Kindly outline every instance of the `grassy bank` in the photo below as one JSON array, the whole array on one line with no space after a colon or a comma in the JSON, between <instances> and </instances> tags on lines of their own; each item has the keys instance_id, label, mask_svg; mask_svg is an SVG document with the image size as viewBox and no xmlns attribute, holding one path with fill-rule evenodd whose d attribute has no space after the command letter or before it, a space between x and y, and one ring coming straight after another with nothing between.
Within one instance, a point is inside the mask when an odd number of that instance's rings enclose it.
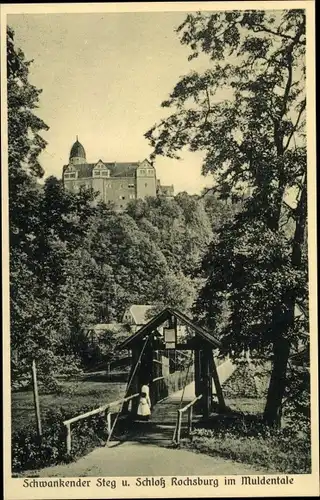
<instances>
[{"instance_id":1,"label":"grassy bank","mask_svg":"<svg viewBox=\"0 0 320 500\"><path fill-rule=\"evenodd\" d=\"M308 434L296 435L287 428L272 432L262 424L261 414L235 414L228 416L218 416L215 421L208 422L205 428L194 429L190 439L184 439L181 445L185 448L213 456L217 456L252 465L271 473L303 474L311 472L311 449L310 438ZM232 405L237 407L241 406L239 399Z\"/></svg>"},{"instance_id":2,"label":"grassy bank","mask_svg":"<svg viewBox=\"0 0 320 500\"><path fill-rule=\"evenodd\" d=\"M103 374L90 374L90 376L80 376L76 377L71 380L60 380L60 393L46 394L40 394L40 405L41 417L45 420L47 415L50 410L54 410L58 408L67 410L76 416L81 408L88 406L93 409L107 403L123 397L126 386L125 380L128 375L113 377L114 381L110 382L110 377ZM32 390L26 391L12 392L12 430L17 431L35 424L35 417L33 395Z\"/></svg>"},{"instance_id":3,"label":"grassy bank","mask_svg":"<svg viewBox=\"0 0 320 500\"><path fill-rule=\"evenodd\" d=\"M195 428L190 439L182 440L181 446L193 451L221 457L243 463L249 464L270 473L302 474L311 472L311 451L310 434L306 428L300 431L299 435L292 431L284 415L282 429L272 431L263 424L262 418L266 400L265 396L269 379L267 370L259 371L242 364L234 372L223 388L226 399L226 403L230 410L228 415L215 415L205 423L199 423L199 428Z\"/></svg>"}]
</instances>

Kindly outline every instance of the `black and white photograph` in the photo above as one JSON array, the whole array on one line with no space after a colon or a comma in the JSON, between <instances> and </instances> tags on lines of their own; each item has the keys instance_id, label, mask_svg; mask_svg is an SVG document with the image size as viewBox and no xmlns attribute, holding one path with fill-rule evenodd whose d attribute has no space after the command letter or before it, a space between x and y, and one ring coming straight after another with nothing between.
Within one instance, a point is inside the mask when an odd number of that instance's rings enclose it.
<instances>
[{"instance_id":1,"label":"black and white photograph","mask_svg":"<svg viewBox=\"0 0 320 500\"><path fill-rule=\"evenodd\" d=\"M319 491L317 411L317 362L315 91L314 1L286 2L186 2L78 4L11 4L1 6L2 92L2 160L4 353L6 394L5 428L8 500L43 498L211 497L232 496L316 495Z\"/></svg>"}]
</instances>

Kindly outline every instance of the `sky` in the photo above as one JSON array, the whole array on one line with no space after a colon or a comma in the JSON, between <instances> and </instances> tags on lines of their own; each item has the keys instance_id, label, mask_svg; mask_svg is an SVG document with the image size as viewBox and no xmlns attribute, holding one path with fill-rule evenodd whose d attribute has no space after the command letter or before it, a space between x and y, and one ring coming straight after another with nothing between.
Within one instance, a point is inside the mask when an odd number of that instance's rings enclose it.
<instances>
[{"instance_id":1,"label":"sky","mask_svg":"<svg viewBox=\"0 0 320 500\"><path fill-rule=\"evenodd\" d=\"M8 24L14 29L16 45L24 51L26 58L35 60L30 69L30 81L38 88L43 89L37 113L51 129L42 134L49 144L40 159L46 174L61 177L63 165L68 163L70 149L77 136L85 149L88 163L101 159L105 161L141 161L149 156L152 150L144 136L145 132L166 115L167 111L160 106L162 101L167 99L179 77L195 69L200 71L208 67L208 61L203 59L188 62L189 48L181 45L175 29L187 17L185 12L152 12L130 13L22 14L8 15ZM202 156L198 153L184 152L181 161L158 157L155 164L157 175L163 185L174 185L176 193L183 191L198 193L206 186L212 186L212 178L201 176Z\"/></svg>"}]
</instances>

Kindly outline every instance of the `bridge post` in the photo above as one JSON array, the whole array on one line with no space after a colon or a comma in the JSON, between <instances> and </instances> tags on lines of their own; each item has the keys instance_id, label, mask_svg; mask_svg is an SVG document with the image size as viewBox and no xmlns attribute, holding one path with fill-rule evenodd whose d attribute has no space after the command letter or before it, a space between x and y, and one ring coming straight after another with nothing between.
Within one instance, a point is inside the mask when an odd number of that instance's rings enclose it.
<instances>
[{"instance_id":1,"label":"bridge post","mask_svg":"<svg viewBox=\"0 0 320 500\"><path fill-rule=\"evenodd\" d=\"M161 371L162 366L160 360L159 361L160 356L158 351L154 351L153 356L153 379L162 376L162 369ZM152 398L152 406L154 406L161 398L161 386L160 381L156 381L153 385Z\"/></svg>"},{"instance_id":2,"label":"bridge post","mask_svg":"<svg viewBox=\"0 0 320 500\"><path fill-rule=\"evenodd\" d=\"M210 363L212 372L212 376L214 383L220 411L224 411L226 410L226 406L218 374L217 369L214 358L213 353L212 354L212 358L211 356Z\"/></svg>"},{"instance_id":3,"label":"bridge post","mask_svg":"<svg viewBox=\"0 0 320 500\"><path fill-rule=\"evenodd\" d=\"M195 395L196 397L202 394L202 390L201 371L201 351L199 347L196 347L194 351L194 371L195 391ZM202 411L202 405L201 400L200 400L196 402L195 406L195 410L198 411Z\"/></svg>"},{"instance_id":4,"label":"bridge post","mask_svg":"<svg viewBox=\"0 0 320 500\"><path fill-rule=\"evenodd\" d=\"M70 423L66 425L67 434L66 439L66 448L67 454L70 454L71 452L72 441L71 440L71 425Z\"/></svg>"},{"instance_id":5,"label":"bridge post","mask_svg":"<svg viewBox=\"0 0 320 500\"><path fill-rule=\"evenodd\" d=\"M139 358L142 346L140 343L132 346L132 363L130 372L129 379L130 380ZM140 393L139 380L139 375L140 367L138 367L133 379L127 392L127 396L130 396L136 393ZM132 399L131 408L131 413L134 417L136 415L139 403L138 398ZM129 401L128 401L123 404L123 413L128 413Z\"/></svg>"},{"instance_id":6,"label":"bridge post","mask_svg":"<svg viewBox=\"0 0 320 500\"><path fill-rule=\"evenodd\" d=\"M203 353L202 361L203 367L202 365L203 373L203 399L202 397L203 405L203 414L205 418L208 418L211 412L212 408L212 376L210 368L210 361L212 358L212 346L208 345L204 348Z\"/></svg>"},{"instance_id":7,"label":"bridge post","mask_svg":"<svg viewBox=\"0 0 320 500\"><path fill-rule=\"evenodd\" d=\"M194 354L194 370L195 390L195 395L198 396L201 394L201 374L200 369L201 365L200 360L201 351L199 349L195 349Z\"/></svg>"},{"instance_id":8,"label":"bridge post","mask_svg":"<svg viewBox=\"0 0 320 500\"><path fill-rule=\"evenodd\" d=\"M194 362L195 372L195 395L198 396L202 393L202 397L196 405L197 409L202 411L203 416L207 418L209 416L212 409L212 378L210 366L210 361L212 348L210 344L200 343L195 350Z\"/></svg>"}]
</instances>

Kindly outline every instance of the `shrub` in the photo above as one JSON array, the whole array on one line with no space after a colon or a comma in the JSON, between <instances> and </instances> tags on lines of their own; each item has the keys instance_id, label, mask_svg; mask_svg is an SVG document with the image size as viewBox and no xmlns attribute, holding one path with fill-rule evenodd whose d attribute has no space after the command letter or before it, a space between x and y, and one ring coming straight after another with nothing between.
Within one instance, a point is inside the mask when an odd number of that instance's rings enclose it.
<instances>
[{"instance_id":1,"label":"shrub","mask_svg":"<svg viewBox=\"0 0 320 500\"><path fill-rule=\"evenodd\" d=\"M65 415L59 410L54 412L50 410L44 423L44 429L41 441L40 443L34 426L28 426L18 431L12 432L12 470L17 471L25 469L33 469L45 465L49 465L57 463L61 461L65 458L65 429L63 422Z\"/></svg>"},{"instance_id":2,"label":"shrub","mask_svg":"<svg viewBox=\"0 0 320 500\"><path fill-rule=\"evenodd\" d=\"M34 426L28 426L18 431L12 432L12 468L13 472L17 472L28 469L34 469L69 461L86 453L100 444L102 440L106 439L106 422L103 414L96 415L80 421L72 425L72 451L71 455L67 455L66 450L66 428L62 422L71 417L70 411L63 409L57 410L49 410L43 423L43 434L40 444ZM91 407L86 406L79 409L79 414L84 413L91 410Z\"/></svg>"}]
</instances>

